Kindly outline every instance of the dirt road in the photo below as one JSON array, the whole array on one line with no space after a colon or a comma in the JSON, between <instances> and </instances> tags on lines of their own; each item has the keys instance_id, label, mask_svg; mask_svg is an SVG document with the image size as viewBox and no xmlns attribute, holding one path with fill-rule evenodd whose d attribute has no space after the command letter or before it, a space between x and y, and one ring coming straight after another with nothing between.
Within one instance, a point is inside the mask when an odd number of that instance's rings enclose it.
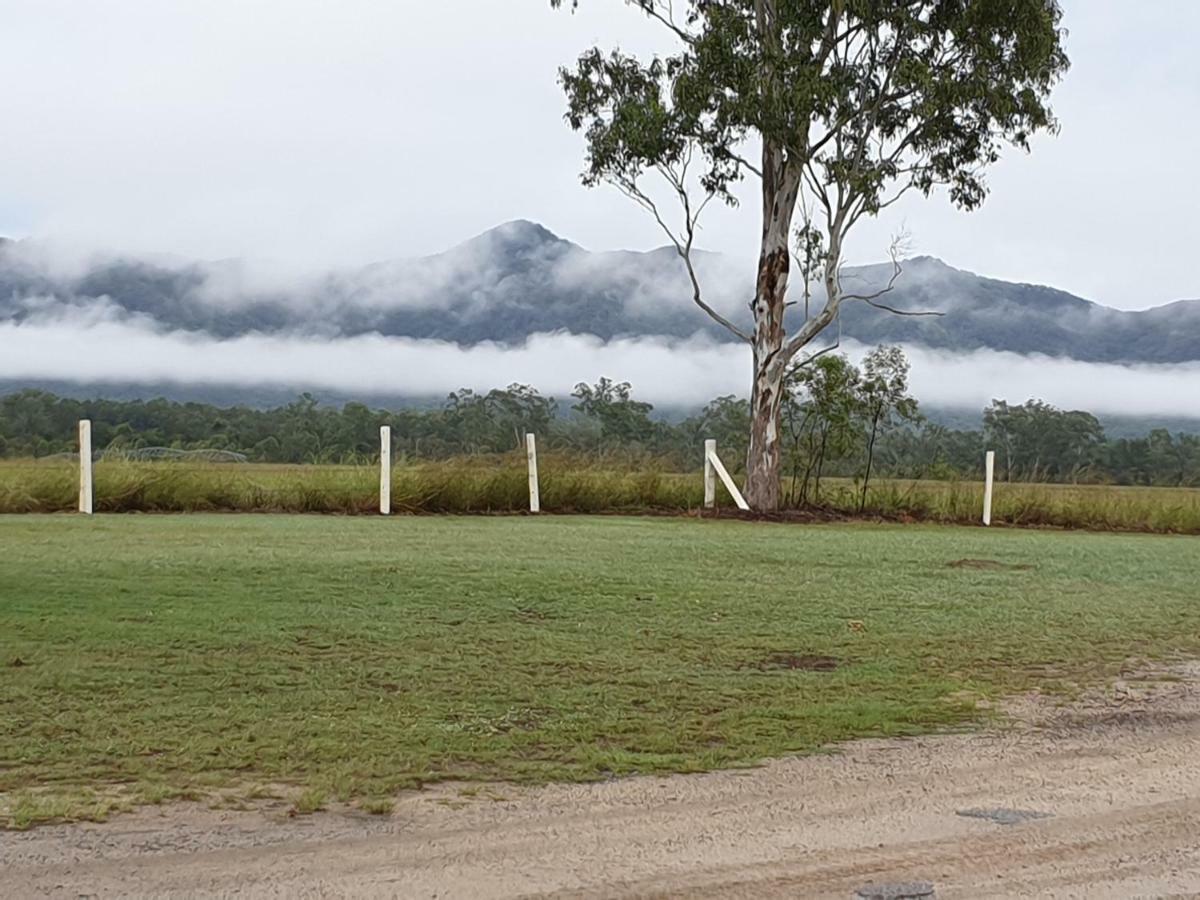
<instances>
[{"instance_id":1,"label":"dirt road","mask_svg":"<svg viewBox=\"0 0 1200 900\"><path fill-rule=\"evenodd\" d=\"M181 804L122 816L107 824L43 828L24 833L0 833L0 896L442 897L848 897L868 882L926 881L935 884L938 898L1200 896L1200 666L1191 664L1166 683L1132 680L1065 710L1030 697L1013 705L1017 725L984 734L855 743L835 755L772 762L755 770L529 789L499 785L464 796L462 787L444 786L401 798L389 819L337 811L289 820L280 809L234 813ZM960 814L998 810L1014 825Z\"/></svg>"}]
</instances>

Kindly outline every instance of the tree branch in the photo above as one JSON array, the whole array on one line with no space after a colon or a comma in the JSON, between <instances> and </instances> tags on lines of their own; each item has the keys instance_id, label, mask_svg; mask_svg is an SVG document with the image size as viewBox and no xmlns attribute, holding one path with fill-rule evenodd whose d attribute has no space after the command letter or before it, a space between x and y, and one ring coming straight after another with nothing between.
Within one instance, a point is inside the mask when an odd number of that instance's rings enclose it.
<instances>
[{"instance_id":1,"label":"tree branch","mask_svg":"<svg viewBox=\"0 0 1200 900\"><path fill-rule=\"evenodd\" d=\"M853 300L862 300L871 306L890 313L901 316L920 317L940 317L945 315L943 311L926 310L914 311L898 309L878 302L874 298L849 296L842 299Z\"/></svg>"},{"instance_id":2,"label":"tree branch","mask_svg":"<svg viewBox=\"0 0 1200 900\"><path fill-rule=\"evenodd\" d=\"M906 242L906 235L901 234L895 237L889 251L893 268L891 276L886 286L871 294L842 294L841 301L862 301L873 307L901 316L941 316L945 314L941 311L923 310L919 311L903 310L878 302L878 298L891 292L903 271L900 255Z\"/></svg>"},{"instance_id":3,"label":"tree branch","mask_svg":"<svg viewBox=\"0 0 1200 900\"><path fill-rule=\"evenodd\" d=\"M693 302L712 319L742 341L752 343L752 337L718 312L703 299L701 287L691 256L696 224L699 217L714 195L709 192L693 213L685 181L687 163L685 159L682 172L677 173L664 166L655 167L676 192L684 212L684 234L678 235L668 226L654 201L632 181L612 180L615 186L649 212L669 239L685 265L693 290Z\"/></svg>"},{"instance_id":4,"label":"tree branch","mask_svg":"<svg viewBox=\"0 0 1200 900\"><path fill-rule=\"evenodd\" d=\"M809 356L803 360L793 365L791 371L798 369L810 364L819 358L840 349L841 343L841 335L839 334L834 344L826 347Z\"/></svg>"},{"instance_id":5,"label":"tree branch","mask_svg":"<svg viewBox=\"0 0 1200 900\"><path fill-rule=\"evenodd\" d=\"M657 8L653 0L638 0L637 4L647 16L658 21L677 36L681 41L690 46L694 45L696 38L681 28L675 22L670 2L664 4L667 11L666 16Z\"/></svg>"}]
</instances>

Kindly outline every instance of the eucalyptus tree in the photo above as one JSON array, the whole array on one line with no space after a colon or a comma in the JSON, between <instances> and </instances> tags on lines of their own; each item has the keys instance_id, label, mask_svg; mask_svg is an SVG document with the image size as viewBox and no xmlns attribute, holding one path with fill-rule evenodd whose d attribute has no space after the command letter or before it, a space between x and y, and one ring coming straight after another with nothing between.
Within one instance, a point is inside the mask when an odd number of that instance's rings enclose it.
<instances>
[{"instance_id":1,"label":"eucalyptus tree","mask_svg":"<svg viewBox=\"0 0 1200 900\"><path fill-rule=\"evenodd\" d=\"M842 354L824 354L810 365L794 369L784 383L783 424L787 435L792 477L788 500L799 505L820 501L820 486L826 464L851 456L863 441L860 398L861 372Z\"/></svg>"},{"instance_id":2,"label":"eucalyptus tree","mask_svg":"<svg viewBox=\"0 0 1200 900\"><path fill-rule=\"evenodd\" d=\"M594 386L583 383L577 384L571 396L577 400L572 409L598 426L599 438L599 449L611 449L622 446L635 446L644 447L651 442L655 433L655 422L649 417L654 407L650 404L632 399L632 386L627 382L618 383L602 376Z\"/></svg>"},{"instance_id":3,"label":"eucalyptus tree","mask_svg":"<svg viewBox=\"0 0 1200 900\"><path fill-rule=\"evenodd\" d=\"M983 411L984 433L989 445L1000 448L1006 480L1022 479L1030 481L1060 480L1076 480L1099 460L1106 439L1102 425L1093 414L1083 411L1064 411L1040 400L1030 400L1020 405L1012 405L998 399Z\"/></svg>"},{"instance_id":4,"label":"eucalyptus tree","mask_svg":"<svg viewBox=\"0 0 1200 900\"><path fill-rule=\"evenodd\" d=\"M877 444L881 431L897 421L912 423L919 419L918 402L908 394L909 362L902 349L896 346L879 346L864 358L858 389L860 413L865 422L865 462L860 497L860 512L865 510Z\"/></svg>"},{"instance_id":5,"label":"eucalyptus tree","mask_svg":"<svg viewBox=\"0 0 1200 900\"><path fill-rule=\"evenodd\" d=\"M873 292L844 291L840 277L847 236L858 222L879 212L910 190L928 194L944 185L953 204L969 210L982 204L987 191L983 173L1007 144L1027 149L1033 133L1057 127L1047 98L1067 66L1058 0L624 0L663 28L675 48L667 55L644 59L615 50L590 49L559 75L567 97L567 122L586 136L585 184L611 183L649 211L669 235L690 276L694 302L752 350L751 422L745 496L754 508L767 511L779 506L780 408L787 371L815 356L814 343L850 301L878 305L895 280ZM761 203L759 253L748 327L718 311L705 295L691 259L699 217L712 199L734 205L737 182L757 178ZM788 296L793 254L803 274L802 296ZM679 208L669 212L663 193Z\"/></svg>"}]
</instances>

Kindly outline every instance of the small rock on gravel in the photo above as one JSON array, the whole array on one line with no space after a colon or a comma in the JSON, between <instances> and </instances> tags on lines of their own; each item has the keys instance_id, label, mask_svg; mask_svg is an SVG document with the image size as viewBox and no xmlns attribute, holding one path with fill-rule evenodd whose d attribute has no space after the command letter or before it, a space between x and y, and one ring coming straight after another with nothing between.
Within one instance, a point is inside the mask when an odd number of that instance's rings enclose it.
<instances>
[{"instance_id":1,"label":"small rock on gravel","mask_svg":"<svg viewBox=\"0 0 1200 900\"><path fill-rule=\"evenodd\" d=\"M855 896L861 900L924 900L935 897L934 885L930 882L906 882L902 883L880 884L867 885L858 889Z\"/></svg>"},{"instance_id":2,"label":"small rock on gravel","mask_svg":"<svg viewBox=\"0 0 1200 900\"><path fill-rule=\"evenodd\" d=\"M1053 814L1037 811L1002 808L972 808L955 811L957 815L965 817L983 819L1001 825L1013 825L1037 819L1049 818Z\"/></svg>"}]
</instances>

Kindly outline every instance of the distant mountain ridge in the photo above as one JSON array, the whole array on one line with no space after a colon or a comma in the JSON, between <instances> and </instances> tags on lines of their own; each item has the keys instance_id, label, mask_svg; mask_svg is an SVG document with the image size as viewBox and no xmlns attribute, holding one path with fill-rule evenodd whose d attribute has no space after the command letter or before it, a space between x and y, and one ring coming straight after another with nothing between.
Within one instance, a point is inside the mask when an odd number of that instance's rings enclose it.
<instances>
[{"instance_id":1,"label":"distant mountain ridge","mask_svg":"<svg viewBox=\"0 0 1200 900\"><path fill-rule=\"evenodd\" d=\"M487 341L518 344L533 333L564 331L607 339L622 336L691 337L699 333L719 342L733 339L693 305L686 276L674 250L590 252L533 222L517 221L503 224L436 256L388 261L303 279L262 278L251 265L237 261L179 264L126 259L103 260L71 273L58 272L15 242L0 240L0 321L33 322L84 318L131 319L158 329L204 332L222 339L250 333L298 333L333 336L370 333L471 344ZM1200 300L1185 300L1142 311L1117 311L1049 287L1010 283L957 270L934 258L908 259L887 304L903 310L939 310L941 317L897 317L858 302L845 305L840 326L842 337L866 343L912 343L956 352L983 349L1043 354L1093 362L1176 363L1200 360ZM708 301L736 321L745 322L754 272L717 253L697 253L697 265ZM885 284L892 271L887 264L845 270L847 289L864 293ZM793 321L802 313L795 306L788 312Z\"/></svg>"}]
</instances>

